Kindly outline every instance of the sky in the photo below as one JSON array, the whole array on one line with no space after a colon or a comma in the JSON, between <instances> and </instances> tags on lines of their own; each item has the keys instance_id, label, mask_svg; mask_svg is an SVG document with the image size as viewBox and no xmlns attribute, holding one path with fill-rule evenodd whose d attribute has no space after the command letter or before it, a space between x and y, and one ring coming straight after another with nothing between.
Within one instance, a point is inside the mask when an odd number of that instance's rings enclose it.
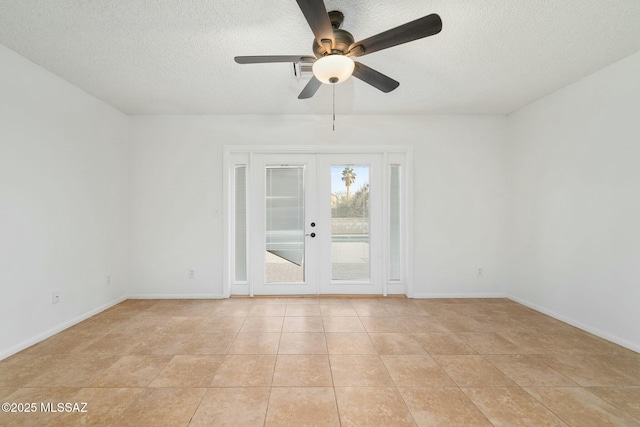
<instances>
[{"instance_id":1,"label":"sky","mask_svg":"<svg viewBox=\"0 0 640 427\"><path fill-rule=\"evenodd\" d=\"M351 185L350 193L353 194L365 184L369 184L369 166L362 166L348 165L353 169L356 174L356 181ZM342 172L347 165L340 166L332 166L331 171L331 182L332 187L331 192L333 193L346 192L346 188L342 179Z\"/></svg>"}]
</instances>

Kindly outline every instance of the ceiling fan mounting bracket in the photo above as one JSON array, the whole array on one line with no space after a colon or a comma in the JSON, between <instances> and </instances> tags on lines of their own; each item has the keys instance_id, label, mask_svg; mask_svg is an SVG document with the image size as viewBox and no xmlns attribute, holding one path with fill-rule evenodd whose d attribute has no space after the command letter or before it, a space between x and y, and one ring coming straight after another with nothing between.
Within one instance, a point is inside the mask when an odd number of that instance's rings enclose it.
<instances>
[{"instance_id":1,"label":"ceiling fan mounting bracket","mask_svg":"<svg viewBox=\"0 0 640 427\"><path fill-rule=\"evenodd\" d=\"M328 12L329 18L333 29L339 29L342 24L344 20L344 15L342 12L334 10L335 11L332 11Z\"/></svg>"}]
</instances>

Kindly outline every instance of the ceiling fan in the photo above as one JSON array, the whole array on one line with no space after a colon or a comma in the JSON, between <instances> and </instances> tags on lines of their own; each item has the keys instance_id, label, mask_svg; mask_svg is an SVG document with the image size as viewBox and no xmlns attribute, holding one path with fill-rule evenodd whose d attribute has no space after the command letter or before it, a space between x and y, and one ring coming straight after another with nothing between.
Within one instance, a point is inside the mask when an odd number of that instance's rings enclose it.
<instances>
[{"instance_id":1,"label":"ceiling fan","mask_svg":"<svg viewBox=\"0 0 640 427\"><path fill-rule=\"evenodd\" d=\"M399 82L363 64L352 59L395 46L439 33L442 28L442 21L437 14L428 15L360 41L356 42L350 33L340 28L345 16L339 11L327 12L323 0L296 0L315 36L313 47L315 57L302 55L276 56L236 56L235 61L240 64L291 62L312 63L313 76L297 98L302 99L311 98L323 83L335 85L346 81L351 75L386 93L390 92L399 86Z\"/></svg>"}]
</instances>

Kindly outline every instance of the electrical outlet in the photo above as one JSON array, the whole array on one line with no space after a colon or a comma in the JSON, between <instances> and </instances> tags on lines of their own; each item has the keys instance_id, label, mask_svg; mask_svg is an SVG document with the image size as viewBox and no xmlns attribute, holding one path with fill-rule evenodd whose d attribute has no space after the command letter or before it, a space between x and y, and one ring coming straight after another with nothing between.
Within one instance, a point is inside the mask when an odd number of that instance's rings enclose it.
<instances>
[{"instance_id":1,"label":"electrical outlet","mask_svg":"<svg viewBox=\"0 0 640 427\"><path fill-rule=\"evenodd\" d=\"M477 267L477 276L478 278L482 278L484 275L484 273L483 268L479 267L478 269Z\"/></svg>"},{"instance_id":2,"label":"electrical outlet","mask_svg":"<svg viewBox=\"0 0 640 427\"><path fill-rule=\"evenodd\" d=\"M58 291L53 291L52 294L52 304L56 304L60 302L60 292Z\"/></svg>"},{"instance_id":3,"label":"electrical outlet","mask_svg":"<svg viewBox=\"0 0 640 427\"><path fill-rule=\"evenodd\" d=\"M106 277L106 286L110 286L111 284L111 277L112 276L108 275Z\"/></svg>"},{"instance_id":4,"label":"electrical outlet","mask_svg":"<svg viewBox=\"0 0 640 427\"><path fill-rule=\"evenodd\" d=\"M191 268L188 272L188 278L190 279L194 279L195 277L195 271L192 269Z\"/></svg>"}]
</instances>

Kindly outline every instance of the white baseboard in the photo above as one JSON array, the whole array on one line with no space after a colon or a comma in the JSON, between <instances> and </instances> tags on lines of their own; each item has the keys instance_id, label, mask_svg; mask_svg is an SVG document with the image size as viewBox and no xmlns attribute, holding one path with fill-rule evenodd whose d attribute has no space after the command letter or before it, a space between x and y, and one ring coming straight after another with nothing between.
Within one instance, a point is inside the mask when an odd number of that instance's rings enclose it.
<instances>
[{"instance_id":1,"label":"white baseboard","mask_svg":"<svg viewBox=\"0 0 640 427\"><path fill-rule=\"evenodd\" d=\"M134 294L126 296L129 299L223 299L226 297L222 294Z\"/></svg>"},{"instance_id":2,"label":"white baseboard","mask_svg":"<svg viewBox=\"0 0 640 427\"><path fill-rule=\"evenodd\" d=\"M454 298L466 299L471 298L508 298L507 294L503 293L480 293L476 294L464 293L414 293L413 299L431 299Z\"/></svg>"},{"instance_id":3,"label":"white baseboard","mask_svg":"<svg viewBox=\"0 0 640 427\"><path fill-rule=\"evenodd\" d=\"M35 336L7 349L0 352L0 361L31 346L87 319L113 306L118 304L127 299L126 297L120 297L114 300L82 314Z\"/></svg>"},{"instance_id":4,"label":"white baseboard","mask_svg":"<svg viewBox=\"0 0 640 427\"><path fill-rule=\"evenodd\" d=\"M518 303L568 324L590 333L604 339L634 351L640 353L640 345L626 340L615 335L605 332L576 320L547 309L523 299L510 295L508 298Z\"/></svg>"}]
</instances>

